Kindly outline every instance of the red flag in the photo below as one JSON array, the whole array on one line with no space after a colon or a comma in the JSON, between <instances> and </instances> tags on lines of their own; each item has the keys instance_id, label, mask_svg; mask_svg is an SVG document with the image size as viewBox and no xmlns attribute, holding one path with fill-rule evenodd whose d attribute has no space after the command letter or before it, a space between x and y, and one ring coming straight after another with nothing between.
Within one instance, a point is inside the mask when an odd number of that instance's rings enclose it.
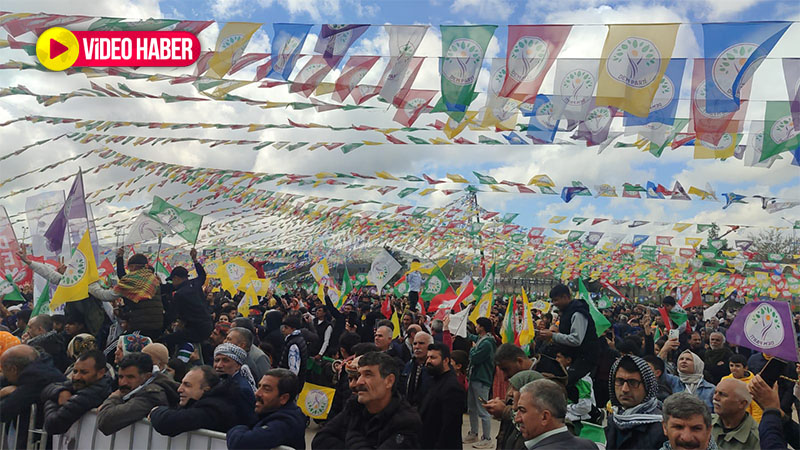
<instances>
[{"instance_id":1,"label":"red flag","mask_svg":"<svg viewBox=\"0 0 800 450\"><path fill-rule=\"evenodd\" d=\"M397 106L398 108L393 118L394 121L409 127L414 123L422 112L428 107L429 103L438 91L432 90L428 90L410 89L405 94L404 98Z\"/></svg>"},{"instance_id":2,"label":"red flag","mask_svg":"<svg viewBox=\"0 0 800 450\"><path fill-rule=\"evenodd\" d=\"M601 285L612 292L616 295L626 300L626 301L630 301L615 287L606 281L602 280L601 281Z\"/></svg>"},{"instance_id":3,"label":"red flag","mask_svg":"<svg viewBox=\"0 0 800 450\"><path fill-rule=\"evenodd\" d=\"M671 330L673 327L668 313L664 307L659 307L658 310L665 325L666 330Z\"/></svg>"},{"instance_id":4,"label":"red flag","mask_svg":"<svg viewBox=\"0 0 800 450\"><path fill-rule=\"evenodd\" d=\"M701 293L699 285L699 281L695 281L691 289L682 296L678 304L685 310L692 307L702 307L702 300Z\"/></svg>"},{"instance_id":5,"label":"red flag","mask_svg":"<svg viewBox=\"0 0 800 450\"><path fill-rule=\"evenodd\" d=\"M341 74L335 83L335 88L333 96L334 101L343 102L345 99L364 77L372 67L380 58L379 56L351 56L342 71Z\"/></svg>"},{"instance_id":6,"label":"red flag","mask_svg":"<svg viewBox=\"0 0 800 450\"><path fill-rule=\"evenodd\" d=\"M104 278L114 273L115 273L114 267L108 258L104 258L104 260L98 268L99 273L100 277Z\"/></svg>"},{"instance_id":7,"label":"red flag","mask_svg":"<svg viewBox=\"0 0 800 450\"><path fill-rule=\"evenodd\" d=\"M382 304L381 309L381 313L387 318L385 319L390 319L392 314L392 309L388 296L387 296Z\"/></svg>"}]
</instances>

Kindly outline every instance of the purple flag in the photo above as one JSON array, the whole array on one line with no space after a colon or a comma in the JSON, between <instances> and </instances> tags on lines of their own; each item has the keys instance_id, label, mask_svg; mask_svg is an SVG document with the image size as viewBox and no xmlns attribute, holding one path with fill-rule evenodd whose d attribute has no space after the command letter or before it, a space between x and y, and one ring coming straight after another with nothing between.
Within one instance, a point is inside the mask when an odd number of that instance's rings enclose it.
<instances>
[{"instance_id":1,"label":"purple flag","mask_svg":"<svg viewBox=\"0 0 800 450\"><path fill-rule=\"evenodd\" d=\"M751 349L789 361L798 361L797 348L789 303L780 301L757 301L746 304L737 314L726 335L730 343Z\"/></svg>"},{"instance_id":2,"label":"purple flag","mask_svg":"<svg viewBox=\"0 0 800 450\"><path fill-rule=\"evenodd\" d=\"M788 93L791 113L795 130L800 132L800 58L783 58L782 63L783 63L784 75Z\"/></svg>"},{"instance_id":3,"label":"purple flag","mask_svg":"<svg viewBox=\"0 0 800 450\"><path fill-rule=\"evenodd\" d=\"M370 26L365 24L349 25L339 25L327 24L322 26L318 41L315 47L315 52L323 54L323 58L331 68L337 67L347 51L352 45Z\"/></svg>"},{"instance_id":4,"label":"purple flag","mask_svg":"<svg viewBox=\"0 0 800 450\"><path fill-rule=\"evenodd\" d=\"M63 206L55 216L44 235L46 242L46 247L53 252L60 253L66 228L70 219L84 219L88 222L82 174L80 169Z\"/></svg>"}]
</instances>

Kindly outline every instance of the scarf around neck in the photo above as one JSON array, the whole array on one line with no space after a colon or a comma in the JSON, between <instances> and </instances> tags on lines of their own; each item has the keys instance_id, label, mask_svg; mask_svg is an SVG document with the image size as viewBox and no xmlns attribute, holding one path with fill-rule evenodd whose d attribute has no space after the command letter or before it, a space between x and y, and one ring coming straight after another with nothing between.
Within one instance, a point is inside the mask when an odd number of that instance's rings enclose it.
<instances>
[{"instance_id":1,"label":"scarf around neck","mask_svg":"<svg viewBox=\"0 0 800 450\"><path fill-rule=\"evenodd\" d=\"M661 402L657 399L658 387L657 379L647 363L642 358L632 355L627 355L618 359L612 367L611 372L612 376L610 380L611 404L618 407L618 412L610 416L619 429L625 430L633 428L640 425L662 422L663 418L661 411ZM643 381L646 394L641 404L624 410L616 397L614 385L614 379L620 363L623 358L631 359L636 365Z\"/></svg>"},{"instance_id":2,"label":"scarf around neck","mask_svg":"<svg viewBox=\"0 0 800 450\"><path fill-rule=\"evenodd\" d=\"M688 353L692 356L694 364L694 373L686 374L679 372L679 378L686 386L687 391L693 394L697 387L703 379L704 363L700 357L689 350L685 350L681 355Z\"/></svg>"}]
</instances>

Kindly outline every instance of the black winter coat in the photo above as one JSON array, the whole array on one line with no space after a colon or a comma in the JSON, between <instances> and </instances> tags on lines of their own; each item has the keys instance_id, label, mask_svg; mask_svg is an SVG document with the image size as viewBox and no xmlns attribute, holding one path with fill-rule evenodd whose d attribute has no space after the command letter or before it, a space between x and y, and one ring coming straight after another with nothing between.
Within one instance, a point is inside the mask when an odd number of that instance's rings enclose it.
<instances>
[{"instance_id":1,"label":"black winter coat","mask_svg":"<svg viewBox=\"0 0 800 450\"><path fill-rule=\"evenodd\" d=\"M230 400L236 395L234 391L235 387L230 381L224 380L207 392L198 400L189 400L186 406L174 409L164 406L159 406L150 413L150 419L155 430L160 433L167 436L176 436L184 432L200 429L208 429L224 433L236 425L250 425L250 420L252 416L252 406L248 415L245 411L239 411L236 404Z\"/></svg>"},{"instance_id":2,"label":"black winter coat","mask_svg":"<svg viewBox=\"0 0 800 450\"><path fill-rule=\"evenodd\" d=\"M17 385L17 389L12 393L0 399L0 422L7 423L15 420L18 416L20 417L18 433L18 448L26 448L28 426L30 418L30 406L37 403L37 426L41 425L42 410L40 400L42 390L49 384L66 380L63 373L53 366L52 359L49 355L45 354L30 364L21 371ZM2 387L11 384L2 378Z\"/></svg>"},{"instance_id":3,"label":"black winter coat","mask_svg":"<svg viewBox=\"0 0 800 450\"><path fill-rule=\"evenodd\" d=\"M186 281L175 290L172 297L172 305L175 309L178 318L183 321L187 330L190 329L202 336L201 340L207 338L213 330L213 321L206 307L206 302L202 287L206 279L206 274L201 264L196 262L195 267L198 275L196 278Z\"/></svg>"},{"instance_id":4,"label":"black winter coat","mask_svg":"<svg viewBox=\"0 0 800 450\"><path fill-rule=\"evenodd\" d=\"M422 448L449 449L462 449L461 435L463 416L467 409L466 404L466 393L463 387L458 381L454 369L449 371L437 377L432 377L432 383L421 403L419 410L423 426L423 432L420 436Z\"/></svg>"},{"instance_id":5,"label":"black winter coat","mask_svg":"<svg viewBox=\"0 0 800 450\"><path fill-rule=\"evenodd\" d=\"M634 427L630 429L625 430L618 428L610 416L606 428L606 449L610 450L619 449L658 449L667 440L663 432L662 422L658 422L640 425Z\"/></svg>"},{"instance_id":6,"label":"black winter coat","mask_svg":"<svg viewBox=\"0 0 800 450\"><path fill-rule=\"evenodd\" d=\"M112 391L112 379L106 375L95 383L81 390L75 390L71 381L53 383L44 388L41 397L45 403L44 410L44 429L51 434L63 434L88 411L101 405ZM73 394L64 405L58 406L58 396L65 390Z\"/></svg>"},{"instance_id":7,"label":"black winter coat","mask_svg":"<svg viewBox=\"0 0 800 450\"><path fill-rule=\"evenodd\" d=\"M370 414L362 404L358 403L357 398L350 398L343 411L325 424L323 428L317 433L312 442L312 449L364 449L368 448L377 449L421 449L419 440L422 430L422 425L420 417L416 410L405 401L395 395L387 407L382 411L376 414Z\"/></svg>"},{"instance_id":8,"label":"black winter coat","mask_svg":"<svg viewBox=\"0 0 800 450\"><path fill-rule=\"evenodd\" d=\"M67 342L66 335L57 332L53 330L45 333L34 338L29 341L28 345L36 348L40 351L44 352L50 355L52 359L53 365L63 373L71 362L67 356L66 352Z\"/></svg>"},{"instance_id":9,"label":"black winter coat","mask_svg":"<svg viewBox=\"0 0 800 450\"><path fill-rule=\"evenodd\" d=\"M259 418L258 422L251 428L244 425L234 427L228 431L226 440L229 449L233 450L237 449L274 448L281 446L287 446L297 450L306 450L305 437L306 417L295 403L290 403Z\"/></svg>"}]
</instances>

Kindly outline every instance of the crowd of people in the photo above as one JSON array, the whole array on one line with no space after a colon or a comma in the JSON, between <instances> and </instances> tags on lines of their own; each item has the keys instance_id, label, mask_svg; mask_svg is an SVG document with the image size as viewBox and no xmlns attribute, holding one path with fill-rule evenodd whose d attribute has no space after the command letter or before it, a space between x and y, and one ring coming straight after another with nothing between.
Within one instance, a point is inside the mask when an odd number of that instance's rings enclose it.
<instances>
[{"instance_id":1,"label":"crowd of people","mask_svg":"<svg viewBox=\"0 0 800 450\"><path fill-rule=\"evenodd\" d=\"M358 288L338 309L329 298L299 288L281 295L270 292L242 315L238 304L244 293L213 289L195 250L190 253L196 277L178 265L163 284L145 255L133 254L125 262L122 248L116 258L118 282L111 289L92 283L87 299L66 303L63 314L31 314L30 287L23 290L29 301L11 308L0 307L0 420L6 429L16 426L17 448L24 448L32 404L38 406L33 423L51 435L65 434L88 411L96 409L98 430L107 436L146 418L156 432L170 437L201 428L225 433L229 449L290 447L296 449L389 448L475 449L755 449L800 448L800 428L795 419L800 400L799 365L728 343L725 336L736 311L723 309L705 321L703 307L690 310L685 323L665 323L657 307L668 313L677 306L674 296L665 296L654 306L621 300L603 311L613 326L599 333L586 302L574 297L568 285L554 284L548 295L554 311L532 310L536 331L532 342L502 342L505 306L499 298L486 316L466 323L467 334L450 331L451 314L419 313L425 303L419 294L423 278L418 272L409 273L410 295L401 299ZM307 382L336 389L326 419L318 420L310 443L305 437L311 421L296 402ZM22 252L17 256L51 284L58 285L63 271L32 261ZM381 305L388 301L401 320L390 321ZM264 263L250 261L259 270ZM800 315L794 325L800 333Z\"/></svg>"}]
</instances>

